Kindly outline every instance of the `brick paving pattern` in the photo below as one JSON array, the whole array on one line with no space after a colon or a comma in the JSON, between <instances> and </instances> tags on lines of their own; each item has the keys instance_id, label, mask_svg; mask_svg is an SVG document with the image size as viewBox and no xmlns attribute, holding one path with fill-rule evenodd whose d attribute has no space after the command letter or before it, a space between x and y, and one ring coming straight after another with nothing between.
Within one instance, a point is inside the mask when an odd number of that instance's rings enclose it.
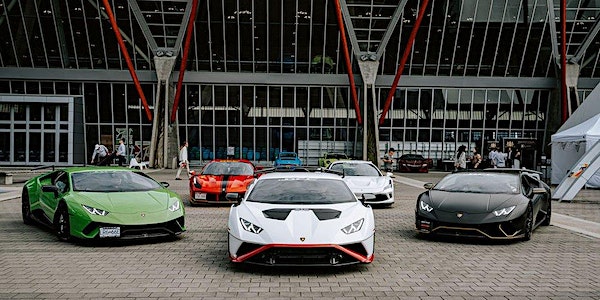
<instances>
[{"instance_id":1,"label":"brick paving pattern","mask_svg":"<svg viewBox=\"0 0 600 300\"><path fill-rule=\"evenodd\" d=\"M230 299L309 299L313 298L348 299L600 299L600 240L555 226L539 227L529 242L485 242L453 239L431 240L417 238L414 229L414 209L416 196L424 189L404 184L396 184L396 205L386 209L375 209L376 225L375 261L371 264L337 268L270 268L232 265L227 258L227 220L229 207L186 207L188 232L174 241L165 240L128 242L114 242L106 244L60 243L52 232L39 226L26 226L21 221L20 198L0 201L0 299ZM596 223L600 213L599 203L590 191L589 199L575 205L554 202L554 212L582 216ZM161 181L167 181L185 200L188 196L187 181L174 181L175 170L150 170L148 174ZM421 181L437 181L443 173L400 174Z\"/></svg>"}]
</instances>

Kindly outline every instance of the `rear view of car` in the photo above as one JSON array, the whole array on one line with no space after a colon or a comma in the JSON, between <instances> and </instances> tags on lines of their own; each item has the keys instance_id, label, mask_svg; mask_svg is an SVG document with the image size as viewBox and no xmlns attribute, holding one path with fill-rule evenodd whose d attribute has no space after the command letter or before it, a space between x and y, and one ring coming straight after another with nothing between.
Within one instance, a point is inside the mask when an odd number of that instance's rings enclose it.
<instances>
[{"instance_id":1,"label":"rear view of car","mask_svg":"<svg viewBox=\"0 0 600 300\"><path fill-rule=\"evenodd\" d=\"M234 205L230 210L228 226L228 250L231 261L235 263L246 263L274 266L305 265L310 266L337 266L360 263L369 263L373 261L374 237L374 219L372 209L359 201L339 175L320 173L298 172L277 172L263 175L251 186L246 196L239 205Z\"/></svg>"}]
</instances>

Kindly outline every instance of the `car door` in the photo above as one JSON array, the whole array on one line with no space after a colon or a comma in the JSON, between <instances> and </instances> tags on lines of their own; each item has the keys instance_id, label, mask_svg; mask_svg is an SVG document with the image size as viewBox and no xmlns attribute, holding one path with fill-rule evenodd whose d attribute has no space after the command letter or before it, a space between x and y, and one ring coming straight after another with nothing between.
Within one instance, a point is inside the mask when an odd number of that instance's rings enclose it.
<instances>
[{"instance_id":1,"label":"car door","mask_svg":"<svg viewBox=\"0 0 600 300\"><path fill-rule=\"evenodd\" d=\"M530 199L533 206L534 222L538 222L534 219L538 219L536 217L540 211L540 210L545 209L543 206L545 203L545 194L534 194L532 189L541 187L540 182L536 179L526 174L523 174L522 177L523 190L526 194L524 195Z\"/></svg>"},{"instance_id":2,"label":"car door","mask_svg":"<svg viewBox=\"0 0 600 300\"><path fill-rule=\"evenodd\" d=\"M70 189L68 173L63 171L57 171L56 176L53 176L52 183L51 185L55 187L57 191L52 191L46 192L42 191L41 201L44 212L51 222L55 213L59 201L65 193L67 193Z\"/></svg>"}]
</instances>

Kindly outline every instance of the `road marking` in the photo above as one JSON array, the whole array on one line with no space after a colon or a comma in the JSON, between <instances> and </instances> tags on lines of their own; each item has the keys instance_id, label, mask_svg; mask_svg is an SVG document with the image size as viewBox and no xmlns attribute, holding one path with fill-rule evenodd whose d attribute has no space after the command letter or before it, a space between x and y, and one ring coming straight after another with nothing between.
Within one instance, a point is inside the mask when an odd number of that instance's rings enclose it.
<instances>
[{"instance_id":1,"label":"road marking","mask_svg":"<svg viewBox=\"0 0 600 300\"><path fill-rule=\"evenodd\" d=\"M569 216L556 213L552 213L551 225L559 227L580 233L586 235L600 239L600 223L598 223Z\"/></svg>"}]
</instances>

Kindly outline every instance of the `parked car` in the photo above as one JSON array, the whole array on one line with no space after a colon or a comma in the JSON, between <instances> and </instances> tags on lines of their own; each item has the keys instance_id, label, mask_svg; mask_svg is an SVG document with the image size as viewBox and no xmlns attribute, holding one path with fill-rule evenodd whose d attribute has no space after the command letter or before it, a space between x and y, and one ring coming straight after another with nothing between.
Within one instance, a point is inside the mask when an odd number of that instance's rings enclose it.
<instances>
[{"instance_id":1,"label":"parked car","mask_svg":"<svg viewBox=\"0 0 600 300\"><path fill-rule=\"evenodd\" d=\"M274 167L287 166L300 166L302 165L302 161L298 158L298 156L296 152L279 152L274 162Z\"/></svg>"},{"instance_id":2,"label":"parked car","mask_svg":"<svg viewBox=\"0 0 600 300\"><path fill-rule=\"evenodd\" d=\"M550 224L551 216L551 202L549 186L540 180L539 172L522 169L499 169L455 172L446 176L435 185L431 183L424 184L427 191L418 196L415 215L416 228L419 233L440 235L473 237L491 239L517 239L530 240L534 229L541 225L546 226Z\"/></svg>"},{"instance_id":3,"label":"parked car","mask_svg":"<svg viewBox=\"0 0 600 300\"><path fill-rule=\"evenodd\" d=\"M344 153L326 153L321 157L319 158L318 162L318 166L327 168L329 165L331 163L338 160L349 160L350 158Z\"/></svg>"},{"instance_id":4,"label":"parked car","mask_svg":"<svg viewBox=\"0 0 600 300\"><path fill-rule=\"evenodd\" d=\"M394 202L394 182L387 171L385 175L376 165L369 161L357 160L349 160L345 161L337 161L333 162L329 165L328 169L340 172L343 176L344 180L359 199L365 193L371 194L375 195L375 199L371 200L365 201L366 204L386 206L391 206Z\"/></svg>"},{"instance_id":5,"label":"parked car","mask_svg":"<svg viewBox=\"0 0 600 300\"><path fill-rule=\"evenodd\" d=\"M143 238L179 235L186 230L184 206L178 194L167 189L168 183L159 183L143 173L130 169L114 167L71 167L36 176L25 183L22 192L22 217L25 224L32 224L35 220L54 229L60 240L68 241L73 238L88 239L102 239L107 238L120 239Z\"/></svg>"},{"instance_id":6,"label":"parked car","mask_svg":"<svg viewBox=\"0 0 600 300\"><path fill-rule=\"evenodd\" d=\"M192 205L203 204L226 204L237 203L237 200L230 200L225 197L226 193L235 192L242 198L246 191L247 186L254 180L255 176L256 167L251 161L243 159L230 160L216 159L206 164L199 173L192 171L189 181L190 196L189 200Z\"/></svg>"},{"instance_id":7,"label":"parked car","mask_svg":"<svg viewBox=\"0 0 600 300\"><path fill-rule=\"evenodd\" d=\"M400 172L418 172L427 173L431 167L432 167L433 163L432 159L425 158L421 155L417 154L404 154L397 159L397 170Z\"/></svg>"},{"instance_id":8,"label":"parked car","mask_svg":"<svg viewBox=\"0 0 600 300\"><path fill-rule=\"evenodd\" d=\"M235 263L246 263L273 266L306 265L311 266L337 266L361 263L369 263L373 260L375 224L372 208L361 201L371 200L375 196L365 193L360 201L351 190L341 176L322 172L300 172L300 167L293 171L268 173L261 176L249 187L248 192L241 202L230 209L228 225L228 250L231 261ZM237 199L237 193L228 193L227 197L232 200Z\"/></svg>"}]
</instances>

